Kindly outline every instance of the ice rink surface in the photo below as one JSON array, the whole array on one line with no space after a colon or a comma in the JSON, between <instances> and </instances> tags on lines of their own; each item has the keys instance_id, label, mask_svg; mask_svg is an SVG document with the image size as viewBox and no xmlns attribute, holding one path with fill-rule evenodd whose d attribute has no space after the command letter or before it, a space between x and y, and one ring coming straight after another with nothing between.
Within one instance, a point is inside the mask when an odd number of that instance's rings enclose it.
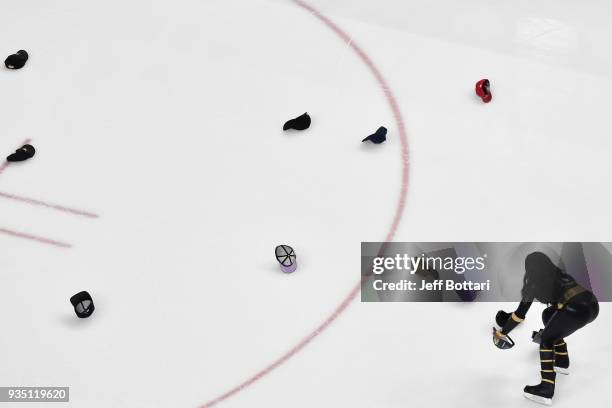
<instances>
[{"instance_id":1,"label":"ice rink surface","mask_svg":"<svg viewBox=\"0 0 612 408\"><path fill-rule=\"evenodd\" d=\"M402 156L397 124L381 86L351 44L358 44L378 68L394 94L406 126L410 158L407 200L395 241L610 241L612 196L609 188L611 133L608 95L612 94L611 2L529 1L307 1L351 37L348 43L308 10L289 0L63 1L22 0L3 4L0 20L1 56L26 48L31 58L21 71L0 70L1 150L5 156L30 137L38 152L33 161L7 166L0 174L0 386L71 386L71 408L201 407L253 377L305 339L334 312L359 280L360 241L383 241L393 222L402 184ZM227 407L328 407L381 408L441 406L467 407L534 407L522 397L522 386L539 382L537 347L530 342L529 333L540 326L539 307L532 308L525 325L513 334L518 346L507 352L493 347L489 331L500 304L362 304L355 300L311 342L283 364L215 405ZM609 305L603 304L598 320L568 339L573 374L559 377L554 407L609 406ZM79 290L89 290L97 307L93 318L77 321L67 299ZM280 273L272 250L283 242L297 250L299 269L292 276ZM282 122L308 110L314 122L306 132L282 133ZM492 81L493 103L484 105L473 94L473 83L485 76ZM373 147L359 142L381 125L389 128L388 143Z\"/></svg>"}]
</instances>

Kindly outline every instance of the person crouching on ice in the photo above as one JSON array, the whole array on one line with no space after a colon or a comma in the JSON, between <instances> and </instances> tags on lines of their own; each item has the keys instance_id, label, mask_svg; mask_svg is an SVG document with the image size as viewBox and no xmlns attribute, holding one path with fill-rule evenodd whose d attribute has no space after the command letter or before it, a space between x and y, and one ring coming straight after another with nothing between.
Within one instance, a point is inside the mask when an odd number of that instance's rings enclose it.
<instances>
[{"instance_id":1,"label":"person crouching on ice","mask_svg":"<svg viewBox=\"0 0 612 408\"><path fill-rule=\"evenodd\" d=\"M598 316L599 308L597 300L593 293L580 286L573 278L555 265L548 256L540 252L533 252L526 257L521 301L517 309L511 314L500 310L496 316L496 322L503 329L494 331L494 343L501 348L509 348L514 344L508 335L517 325L523 321L533 301L536 300L549 305L542 313L542 319L545 326L538 334L540 341L541 384L533 386L526 386L523 391L526 398L550 406L554 394L556 373L568 374L569 362L568 351L565 338L594 320Z\"/></svg>"}]
</instances>

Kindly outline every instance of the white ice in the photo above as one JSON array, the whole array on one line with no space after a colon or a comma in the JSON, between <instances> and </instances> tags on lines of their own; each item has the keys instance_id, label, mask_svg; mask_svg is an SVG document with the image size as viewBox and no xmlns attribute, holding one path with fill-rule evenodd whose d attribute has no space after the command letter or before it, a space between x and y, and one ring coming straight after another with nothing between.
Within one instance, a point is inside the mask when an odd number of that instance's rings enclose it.
<instances>
[{"instance_id":1,"label":"white ice","mask_svg":"<svg viewBox=\"0 0 612 408\"><path fill-rule=\"evenodd\" d=\"M0 146L4 156L29 137L38 152L33 161L7 167L0 175L0 191L98 213L96 220L0 197L0 227L73 245L66 249L0 233L0 386L71 386L71 408L197 407L236 386L294 346L336 308L359 279L360 242L384 240L398 200L401 166L397 128L382 91L356 54L321 22L289 0L82 1L5 0L0 11L0 55L27 49L31 58L21 71L0 70ZM314 1L310 3L341 26L372 58L394 91L406 123L410 153L410 179L407 205L396 241L607 241L612 227L610 175L612 68L610 2L444 0ZM512 334L518 346L508 352L495 349L488 334L496 311L511 304L362 304L356 301L322 334L286 364L219 406L228 407L532 407L522 396L523 385L538 383L538 356L528 334L539 326L539 310L535 306L524 327ZM572 360L572 375L559 378L554 407L610 406L609 356L612 349L606 303L597 321L567 340ZM81 289L92 293L97 310L89 320L77 320L67 299ZM299 268L293 275L282 274L274 259L274 246L285 243L297 249ZM283 121L307 111L314 118L312 128L302 133L282 133ZM473 94L473 83L485 76L492 81L493 103L484 106ZM389 129L388 143L374 147L359 142L382 125Z\"/></svg>"}]
</instances>

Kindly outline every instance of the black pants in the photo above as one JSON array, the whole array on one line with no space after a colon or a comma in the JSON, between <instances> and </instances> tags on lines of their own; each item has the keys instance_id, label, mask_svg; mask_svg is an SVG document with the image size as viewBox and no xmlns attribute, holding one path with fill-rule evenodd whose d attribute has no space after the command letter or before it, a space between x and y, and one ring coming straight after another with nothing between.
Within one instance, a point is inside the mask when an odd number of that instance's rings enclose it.
<instances>
[{"instance_id":1,"label":"black pants","mask_svg":"<svg viewBox=\"0 0 612 408\"><path fill-rule=\"evenodd\" d=\"M563 339L594 320L597 316L599 312L599 307L596 297L590 292L584 292L575 296L561 309L557 309L556 305L551 306L544 310L542 314L542 319L545 326L541 339L541 345L545 348L551 348L559 340Z\"/></svg>"}]
</instances>

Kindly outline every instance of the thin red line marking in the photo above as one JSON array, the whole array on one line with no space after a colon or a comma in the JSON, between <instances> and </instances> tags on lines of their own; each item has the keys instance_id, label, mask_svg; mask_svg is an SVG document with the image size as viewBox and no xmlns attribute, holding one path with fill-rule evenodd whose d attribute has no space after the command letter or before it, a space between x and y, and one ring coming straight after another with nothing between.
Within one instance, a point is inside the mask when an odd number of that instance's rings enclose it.
<instances>
[{"instance_id":1,"label":"thin red line marking","mask_svg":"<svg viewBox=\"0 0 612 408\"><path fill-rule=\"evenodd\" d=\"M35 199L19 196L12 194L0 191L0 197L6 198L22 202L33 205L40 206L76 215L83 216L91 218L98 218L100 215L86 211L71 208L56 204L46 202Z\"/></svg>"},{"instance_id":2,"label":"thin red line marking","mask_svg":"<svg viewBox=\"0 0 612 408\"><path fill-rule=\"evenodd\" d=\"M385 79L368 55L352 40L350 36L328 18L306 3L300 0L293 0L297 5L310 12L341 38L357 54L373 75L381 88L393 113L400 137L402 168L401 188L393 220L385 240L390 241L394 238L402 217L406 202L408 190L409 162L408 141L402 116L396 99ZM270 364L243 382L214 399L204 404L201 408L210 408L232 397L252 385L289 360L307 346L313 340L324 331L341 315L360 292L361 280L343 299L330 316L325 319L318 327L290 349Z\"/></svg>"},{"instance_id":3,"label":"thin red line marking","mask_svg":"<svg viewBox=\"0 0 612 408\"><path fill-rule=\"evenodd\" d=\"M22 232L12 230L0 227L0 233L41 243L58 247L67 248L71 248L73 245L59 241ZM18 200L30 203L36 205L46 205L46 204L37 200L27 199L23 197L14 196L6 193L0 193L4 197ZM0 175L7 168L10 163L5 160L0 166ZM31 143L31 139L27 138L22 142L21 146ZM53 204L49 206L53 208Z\"/></svg>"},{"instance_id":4,"label":"thin red line marking","mask_svg":"<svg viewBox=\"0 0 612 408\"><path fill-rule=\"evenodd\" d=\"M66 243L30 234L16 231L7 229L0 227L0 232L8 235L16 237L30 240L42 243L59 247L67 248L71 248L71 245Z\"/></svg>"},{"instance_id":5,"label":"thin red line marking","mask_svg":"<svg viewBox=\"0 0 612 408\"><path fill-rule=\"evenodd\" d=\"M0 174L7 168L10 163L9 162L5 160L1 165L0 163ZM31 142L31 139L28 138L23 141L21 146L18 147L20 147Z\"/></svg>"}]
</instances>

